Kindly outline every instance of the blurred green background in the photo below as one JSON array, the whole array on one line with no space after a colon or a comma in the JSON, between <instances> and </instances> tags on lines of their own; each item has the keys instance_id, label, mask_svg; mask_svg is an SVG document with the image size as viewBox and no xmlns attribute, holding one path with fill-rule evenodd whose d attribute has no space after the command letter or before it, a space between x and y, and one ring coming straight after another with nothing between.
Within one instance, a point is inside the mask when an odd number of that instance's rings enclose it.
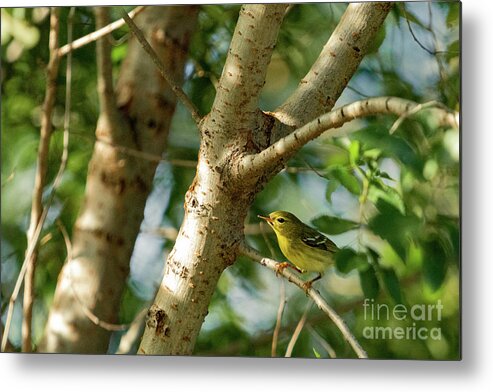
<instances>
[{"instance_id":1,"label":"blurred green background","mask_svg":"<svg viewBox=\"0 0 493 392\"><path fill-rule=\"evenodd\" d=\"M338 310L371 358L456 359L460 357L460 137L458 129L439 128L431 110L423 110L403 122L393 135L388 133L397 118L383 115L355 121L306 145L256 198L246 223L247 241L267 256L283 259L270 229L261 225L255 215L283 209L291 212L325 233L345 250L338 255L336 266L316 285L324 297ZM25 252L45 81L45 68L48 61L48 8L15 9L2 9L1 84L2 101L1 310L4 323L6 310ZM306 295L259 265L241 256L221 277L195 349L196 355L269 356L281 294L284 289L286 301L276 354L283 357L300 318L306 312L306 322L293 349L292 356L313 357L355 357L335 326L314 306L310 307ZM336 106L369 96L392 95L420 102L439 101L455 112L460 109L459 26L460 3L422 3L397 3L374 44ZM163 234L181 227L184 195L194 176L200 135L184 108L179 105L173 121L166 155L159 166L131 263L131 271L122 303L120 323L129 323L152 300L163 273L163 262L174 243ZM71 231L83 197L87 167L92 151L98 108L94 43L74 51L69 164L43 230L36 280L37 297L34 308L34 341L40 338L54 292L57 277L66 256L64 241L55 223L58 219ZM284 21L260 103L262 110L273 110L287 98L310 67L337 24L347 5L342 3L292 5ZM209 112L237 18L240 5L202 5L197 30L192 42L184 89L203 114ZM387 307L443 304L440 320L435 313L425 320L397 319L383 312L379 320L364 313L364 298ZM48 178L51 185L60 162L64 108L65 59L60 66ZM364 336L365 327L440 329L440 338L371 339ZM96 28L91 8L76 7L73 38L84 36ZM115 77L125 56L129 32L125 26L112 34ZM20 346L21 303L16 304L11 334L13 345ZM66 42L68 7L61 11L61 44ZM114 333L109 352L116 352L122 333ZM118 9L112 9L113 20L119 18Z\"/></svg>"}]
</instances>

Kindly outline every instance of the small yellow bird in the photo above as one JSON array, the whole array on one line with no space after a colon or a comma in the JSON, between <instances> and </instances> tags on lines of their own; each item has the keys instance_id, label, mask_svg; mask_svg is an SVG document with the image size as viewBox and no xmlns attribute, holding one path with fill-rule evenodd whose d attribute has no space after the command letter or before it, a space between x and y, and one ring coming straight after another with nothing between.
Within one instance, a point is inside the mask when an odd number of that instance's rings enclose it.
<instances>
[{"instance_id":1,"label":"small yellow bird","mask_svg":"<svg viewBox=\"0 0 493 392\"><path fill-rule=\"evenodd\" d=\"M324 271L335 262L333 256L339 249L331 240L316 230L305 224L294 215L285 211L276 211L271 213L267 217L258 215L258 217L265 220L272 228L277 236L279 247L284 255L294 266L285 262L280 264L278 268L278 272L287 267L294 268L300 272L318 272L317 276L304 284L305 291L307 291L315 281L321 278Z\"/></svg>"}]
</instances>

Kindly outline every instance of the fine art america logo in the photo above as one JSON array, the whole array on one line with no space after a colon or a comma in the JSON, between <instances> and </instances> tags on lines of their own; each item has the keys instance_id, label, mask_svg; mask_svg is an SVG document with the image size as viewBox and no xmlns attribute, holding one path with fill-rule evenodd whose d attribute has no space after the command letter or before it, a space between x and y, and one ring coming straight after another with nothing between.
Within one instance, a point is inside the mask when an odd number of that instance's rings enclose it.
<instances>
[{"instance_id":1,"label":"fine art america logo","mask_svg":"<svg viewBox=\"0 0 493 392\"><path fill-rule=\"evenodd\" d=\"M437 300L436 304L415 304L411 306L407 306L402 304L391 306L384 304L375 303L374 299L367 299L363 302L364 314L364 320L374 323L380 321L386 322L391 321L398 321L391 326L366 326L363 330L363 336L367 339L425 340L429 338L436 340L441 340L441 327L436 327L429 328L418 324L423 324L423 322L437 321L441 321L443 307L441 300ZM408 322L412 322L411 326ZM403 326L398 324L405 324Z\"/></svg>"}]
</instances>

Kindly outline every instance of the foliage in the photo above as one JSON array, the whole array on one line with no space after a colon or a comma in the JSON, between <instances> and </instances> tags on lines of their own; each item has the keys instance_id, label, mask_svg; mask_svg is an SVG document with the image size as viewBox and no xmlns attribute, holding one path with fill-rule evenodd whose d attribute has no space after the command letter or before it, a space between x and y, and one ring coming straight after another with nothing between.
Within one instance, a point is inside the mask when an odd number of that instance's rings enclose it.
<instances>
[{"instance_id":1,"label":"foliage","mask_svg":"<svg viewBox=\"0 0 493 392\"><path fill-rule=\"evenodd\" d=\"M459 357L460 321L459 309L460 249L459 192L459 131L438 127L431 111L423 110L402 122L394 134L388 133L397 118L381 116L358 121L306 145L287 165L292 169L281 173L257 196L246 224L260 225L256 216L284 208L332 237L341 249L334 267L317 286L336 307L372 358L454 359ZM2 9L2 293L2 318L25 252L41 107L44 95L48 29L47 13L36 9ZM435 100L459 111L459 3L418 3L401 5L394 9L372 50L350 82L338 105L366 96L393 95L421 102ZM71 231L82 201L88 162L92 151L97 114L94 43L74 52L70 151L69 164L43 233L36 287L35 335L39 336L44 325L58 275L67 253L55 221L59 220ZM173 242L159 237L154 230L160 226L179 229L183 215L183 197L194 176L194 168L176 161L195 161L198 150L198 135L188 115L180 106L175 116L165 160L159 166L132 261L131 271L121 313L121 322L130 322L153 296L163 270L163 261ZM198 355L236 355L269 356L279 297L279 279L255 263L242 257L222 275L195 350ZM282 102L310 67L345 9L345 4L293 4L284 23L269 72L261 103L262 110L271 110ZM239 5L209 5L201 8L197 33L193 38L184 88L202 113L208 113L215 95L214 84L220 76L238 14ZM362 336L365 325L395 326L395 319L367 320L362 303L365 298L388 306L444 303L443 318L415 322L418 327L441 327L442 340L371 340ZM308 315L308 328L303 329L292 356L327 357L329 353L319 338L327 341L339 357L354 356L336 328L313 307ZM283 353L306 304L306 296L287 284L287 303L277 353ZM65 62L61 64L48 178L51 183L57 170L61 152ZM260 234L248 235L248 241L266 255L282 259L270 229L260 226ZM74 30L76 39L94 30L94 17L88 8L77 8ZM116 75L125 55L128 30L123 28L114 33L113 59ZM61 10L61 43L65 42L68 9ZM19 28L3 29L6 20L12 20ZM12 343L19 345L18 333L12 334ZM19 332L19 322L12 329Z\"/></svg>"}]
</instances>

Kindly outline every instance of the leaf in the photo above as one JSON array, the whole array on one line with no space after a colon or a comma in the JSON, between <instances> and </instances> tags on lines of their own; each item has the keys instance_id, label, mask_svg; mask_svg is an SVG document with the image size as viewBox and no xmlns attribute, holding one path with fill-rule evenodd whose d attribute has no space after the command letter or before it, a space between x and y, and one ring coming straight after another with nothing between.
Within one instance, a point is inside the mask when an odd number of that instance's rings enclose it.
<instances>
[{"instance_id":1,"label":"leaf","mask_svg":"<svg viewBox=\"0 0 493 392\"><path fill-rule=\"evenodd\" d=\"M375 175L381 178L387 179L393 181L395 181L395 179L393 178L387 173L383 171L377 170L375 173Z\"/></svg>"},{"instance_id":2,"label":"leaf","mask_svg":"<svg viewBox=\"0 0 493 392\"><path fill-rule=\"evenodd\" d=\"M360 142L356 140L352 140L350 144L348 151L349 153L349 157L351 164L355 164L358 162L360 154Z\"/></svg>"},{"instance_id":3,"label":"leaf","mask_svg":"<svg viewBox=\"0 0 493 392\"><path fill-rule=\"evenodd\" d=\"M315 356L315 358L319 359L320 357L321 359L321 356L315 348L314 347L312 348Z\"/></svg>"},{"instance_id":4,"label":"leaf","mask_svg":"<svg viewBox=\"0 0 493 392\"><path fill-rule=\"evenodd\" d=\"M334 235L339 234L355 229L359 226L357 222L355 222L341 218L324 215L312 220L312 224L316 226L319 230L325 233Z\"/></svg>"},{"instance_id":5,"label":"leaf","mask_svg":"<svg viewBox=\"0 0 493 392\"><path fill-rule=\"evenodd\" d=\"M423 167L423 160L410 145L408 142L397 134L389 135L387 130L380 126L371 125L359 131L352 133L351 137L361 141L364 145L364 149L377 149L381 151L387 156L393 158L407 166L417 175L421 176Z\"/></svg>"},{"instance_id":6,"label":"leaf","mask_svg":"<svg viewBox=\"0 0 493 392\"><path fill-rule=\"evenodd\" d=\"M335 179L350 192L358 196L361 192L361 187L359 182L357 178L346 168L342 166L335 166L330 172L328 176Z\"/></svg>"},{"instance_id":7,"label":"leaf","mask_svg":"<svg viewBox=\"0 0 493 392\"><path fill-rule=\"evenodd\" d=\"M361 288L366 298L377 298L379 291L379 284L376 273L375 269L370 265L368 269L359 272Z\"/></svg>"},{"instance_id":8,"label":"leaf","mask_svg":"<svg viewBox=\"0 0 493 392\"><path fill-rule=\"evenodd\" d=\"M330 180L327 185L326 192L325 196L326 196L327 201L331 203L332 201L332 196L333 192L337 189L340 184L337 180Z\"/></svg>"},{"instance_id":9,"label":"leaf","mask_svg":"<svg viewBox=\"0 0 493 392\"><path fill-rule=\"evenodd\" d=\"M341 273L346 274L355 269L363 269L368 266L367 258L365 254L355 252L355 251L349 248L345 248L336 253L335 258L337 268Z\"/></svg>"},{"instance_id":10,"label":"leaf","mask_svg":"<svg viewBox=\"0 0 493 392\"><path fill-rule=\"evenodd\" d=\"M447 16L446 21L448 29L449 28L451 28L455 26L458 26L458 23L460 15L460 3L456 3L458 4L450 4L450 7Z\"/></svg>"},{"instance_id":11,"label":"leaf","mask_svg":"<svg viewBox=\"0 0 493 392\"><path fill-rule=\"evenodd\" d=\"M445 250L438 238L433 238L423 244L424 253L423 264L423 273L426 284L434 291L440 288L445 278L446 272L446 264L447 258Z\"/></svg>"},{"instance_id":12,"label":"leaf","mask_svg":"<svg viewBox=\"0 0 493 392\"><path fill-rule=\"evenodd\" d=\"M387 292L396 303L402 303L402 298L400 286L400 283L396 274L393 269L381 269L381 275Z\"/></svg>"},{"instance_id":13,"label":"leaf","mask_svg":"<svg viewBox=\"0 0 493 392\"><path fill-rule=\"evenodd\" d=\"M376 205L379 213L369 221L368 226L371 230L389 243L403 261L406 262L406 251L411 238L420 232L421 222L418 218L413 215L405 215L394 205L382 199L378 199Z\"/></svg>"}]
</instances>

